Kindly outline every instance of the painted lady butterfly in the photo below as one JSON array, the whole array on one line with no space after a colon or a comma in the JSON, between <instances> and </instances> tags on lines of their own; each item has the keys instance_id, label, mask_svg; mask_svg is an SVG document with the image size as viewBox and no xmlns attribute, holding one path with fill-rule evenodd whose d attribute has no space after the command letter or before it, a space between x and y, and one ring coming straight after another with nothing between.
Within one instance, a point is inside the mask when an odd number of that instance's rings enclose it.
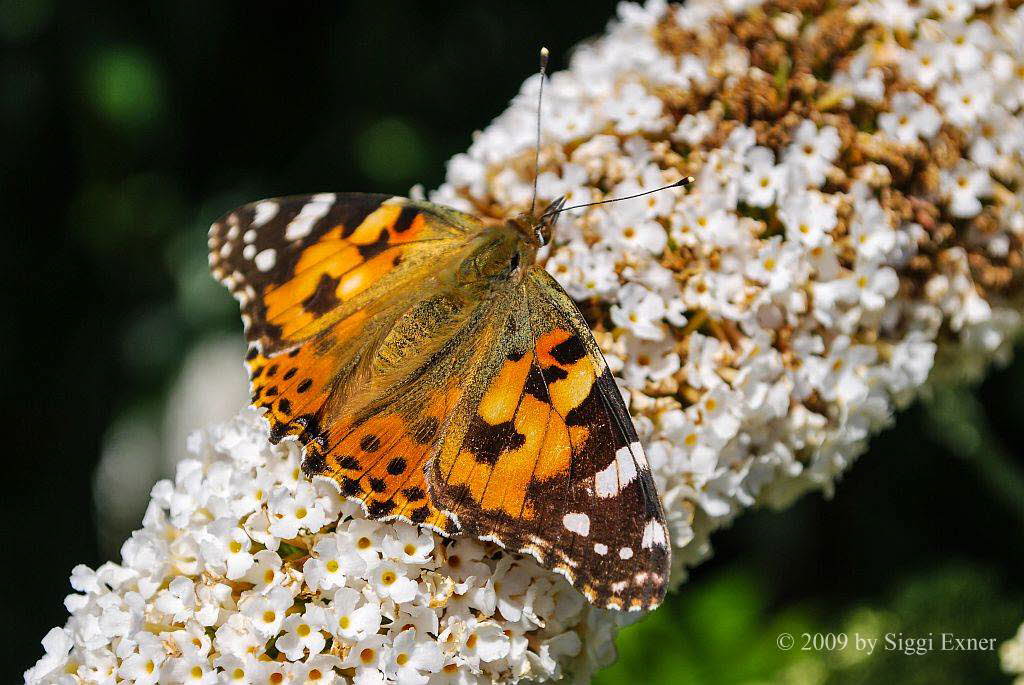
<instances>
[{"instance_id":1,"label":"painted lady butterfly","mask_svg":"<svg viewBox=\"0 0 1024 685\"><path fill-rule=\"evenodd\" d=\"M671 555L662 507L642 448L618 388L583 316L558 283L534 259L563 203L556 202L538 217L527 213L503 223L490 223L446 207L384 195L327 193L265 200L241 207L213 224L209 236L211 271L240 301L247 339L253 405L265 410L273 442L294 434L304 447L303 471L311 477L328 479L348 498L360 501L370 519L411 521L447 536L466 534L536 558L543 566L563 575L595 605L616 609L650 609L664 598Z\"/></svg>"}]
</instances>

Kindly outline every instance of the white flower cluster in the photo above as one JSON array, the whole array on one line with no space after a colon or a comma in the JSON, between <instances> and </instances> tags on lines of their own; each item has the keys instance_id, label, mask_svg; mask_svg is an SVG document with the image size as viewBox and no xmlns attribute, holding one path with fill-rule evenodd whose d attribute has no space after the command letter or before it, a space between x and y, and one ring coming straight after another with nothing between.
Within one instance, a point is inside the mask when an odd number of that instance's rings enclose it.
<instances>
[{"instance_id":1,"label":"white flower cluster","mask_svg":"<svg viewBox=\"0 0 1024 685\"><path fill-rule=\"evenodd\" d=\"M299 447L293 439L271 446L265 419L248 409L232 420L192 435L189 447L194 457L179 463L175 480L157 483L142 527L122 546L122 564L106 563L95 571L80 565L72 573L73 594L64 602L72 615L64 627L51 629L43 641L45 655L25 675L25 682L70 685L81 683L285 684L463 684L554 680L569 672L582 675L611 660L616 621L591 608L566 581L528 560L503 554L472 539L447 541L409 524L367 521L355 504L343 502L331 487L308 482L299 472Z\"/></svg>"},{"instance_id":2,"label":"white flower cluster","mask_svg":"<svg viewBox=\"0 0 1024 685\"><path fill-rule=\"evenodd\" d=\"M683 6L621 4L619 21L604 39L577 48L567 71L552 75L545 96L539 193L547 201L564 194L572 205L629 195L694 174L696 184L630 201L577 210L558 223L546 267L593 318L600 342L628 400L664 500L678 564L693 564L707 555L709 533L754 504L783 505L810 488L830 490L836 478L865 448L867 438L892 420L894 407L914 396L930 376L939 351L954 353L953 369L980 369L1008 350L1021 318L1009 298L982 288L983 265L997 275L1020 266L1024 228L1024 8L993 0L870 0L849 4L845 24L864 35L863 43L832 57L837 66L824 81L781 60L773 73L753 63L777 44L783 54L811 54L816 40L830 49L847 35L800 13L808 3L690 0ZM431 199L472 211L512 214L529 205L537 76L528 80L514 103L450 163L447 181ZM731 29L745 15L744 31L763 30L765 38L754 51ZM762 114L788 90L805 106Z\"/></svg>"}]
</instances>

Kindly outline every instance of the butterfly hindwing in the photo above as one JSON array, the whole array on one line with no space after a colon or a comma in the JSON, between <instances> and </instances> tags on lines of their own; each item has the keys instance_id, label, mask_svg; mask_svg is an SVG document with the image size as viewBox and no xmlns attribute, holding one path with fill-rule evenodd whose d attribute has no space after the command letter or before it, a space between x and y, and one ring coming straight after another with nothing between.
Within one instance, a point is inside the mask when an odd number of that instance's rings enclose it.
<instances>
[{"instance_id":1,"label":"butterfly hindwing","mask_svg":"<svg viewBox=\"0 0 1024 685\"><path fill-rule=\"evenodd\" d=\"M437 505L455 514L466 532L534 556L543 564L563 574L595 604L622 609L648 609L660 603L668 576L669 553L664 517L646 459L618 389L582 315L557 283L539 267L532 267L519 291L520 311L511 303L509 316L492 324L503 333L492 357L471 376L484 390L465 399L466 418L446 434L428 479Z\"/></svg>"}]
</instances>

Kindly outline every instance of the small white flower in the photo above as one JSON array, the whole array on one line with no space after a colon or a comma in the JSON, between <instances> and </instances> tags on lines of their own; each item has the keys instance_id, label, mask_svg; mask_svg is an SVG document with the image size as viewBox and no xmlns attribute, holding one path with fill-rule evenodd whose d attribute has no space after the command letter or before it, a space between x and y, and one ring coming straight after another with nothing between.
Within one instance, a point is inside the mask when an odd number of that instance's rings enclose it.
<instances>
[{"instance_id":1,"label":"small white flower","mask_svg":"<svg viewBox=\"0 0 1024 685\"><path fill-rule=\"evenodd\" d=\"M196 602L196 598L193 580L179 575L171 581L167 589L159 594L155 603L155 608L168 616L173 623L184 623L192 617Z\"/></svg>"},{"instance_id":2,"label":"small white flower","mask_svg":"<svg viewBox=\"0 0 1024 685\"><path fill-rule=\"evenodd\" d=\"M461 655L470 665L492 662L505 657L509 652L509 639L499 625L492 621L478 621L471 619L466 624L462 642L459 649Z\"/></svg>"},{"instance_id":3,"label":"small white flower","mask_svg":"<svg viewBox=\"0 0 1024 685\"><path fill-rule=\"evenodd\" d=\"M801 170L810 184L820 186L824 183L826 171L830 168L832 162L837 158L840 146L840 139L837 131L834 127L826 126L819 130L812 122L805 120L797 128L785 157L786 164L794 165Z\"/></svg>"},{"instance_id":4,"label":"small white flower","mask_svg":"<svg viewBox=\"0 0 1024 685\"><path fill-rule=\"evenodd\" d=\"M954 169L942 172L941 181L943 190L949 201L949 212L956 217L967 218L975 216L981 211L982 206L980 198L985 197L989 194L991 186L991 179L987 171L972 164L962 159Z\"/></svg>"},{"instance_id":5,"label":"small white flower","mask_svg":"<svg viewBox=\"0 0 1024 685\"><path fill-rule=\"evenodd\" d=\"M250 619L256 631L266 637L275 637L280 630L287 611L292 605L294 600L291 592L282 587L273 587L265 596L252 594L242 599L240 606L243 614Z\"/></svg>"},{"instance_id":6,"label":"small white flower","mask_svg":"<svg viewBox=\"0 0 1024 685\"><path fill-rule=\"evenodd\" d=\"M945 118L955 125L965 127L974 125L982 115L988 112L991 106L994 88L990 77L983 73L976 73L966 82L944 82L939 85L936 97Z\"/></svg>"},{"instance_id":7,"label":"small white flower","mask_svg":"<svg viewBox=\"0 0 1024 685\"><path fill-rule=\"evenodd\" d=\"M830 242L829 232L835 227L837 220L835 207L824 199L821 193L814 191L790 193L778 213L779 218L785 227L787 240L801 243L809 247L815 247Z\"/></svg>"},{"instance_id":8,"label":"small white flower","mask_svg":"<svg viewBox=\"0 0 1024 685\"><path fill-rule=\"evenodd\" d=\"M663 108L663 103L659 98L648 93L642 85L635 83L628 83L620 88L616 97L604 103L604 113L615 122L618 131L626 134L644 131L656 131L664 126L664 121L661 116Z\"/></svg>"},{"instance_id":9,"label":"small white flower","mask_svg":"<svg viewBox=\"0 0 1024 685\"><path fill-rule=\"evenodd\" d=\"M783 165L774 165L774 154L770 149L758 146L753 148L747 153L746 162L747 171L742 178L740 185L742 199L749 205L762 208L771 206L775 201L776 196L785 193L788 169Z\"/></svg>"},{"instance_id":10,"label":"small white flower","mask_svg":"<svg viewBox=\"0 0 1024 685\"><path fill-rule=\"evenodd\" d=\"M283 575L281 571L282 565L281 557L276 552L269 550L261 550L254 555L254 563L243 576L243 579L254 584L254 590L261 593L268 591L281 581Z\"/></svg>"},{"instance_id":11,"label":"small white flower","mask_svg":"<svg viewBox=\"0 0 1024 685\"><path fill-rule=\"evenodd\" d=\"M218 680L215 670L210 663L203 659L197 658L182 658L165 662L165 671L169 671L166 678L162 676L161 681L181 683L185 685L214 685Z\"/></svg>"},{"instance_id":12,"label":"small white flower","mask_svg":"<svg viewBox=\"0 0 1024 685\"><path fill-rule=\"evenodd\" d=\"M620 374L630 387L643 387L647 381L660 381L670 376L680 369L681 363L678 355L675 350L675 342L670 340L654 341L633 338L629 336L623 344L628 355Z\"/></svg>"},{"instance_id":13,"label":"small white flower","mask_svg":"<svg viewBox=\"0 0 1024 685\"><path fill-rule=\"evenodd\" d=\"M406 564L425 565L431 561L434 549L434 539L429 531L406 524L398 523L385 535L382 545L382 551L385 557L397 562Z\"/></svg>"},{"instance_id":14,"label":"small white flower","mask_svg":"<svg viewBox=\"0 0 1024 685\"><path fill-rule=\"evenodd\" d=\"M899 287L899 280L895 271L890 267L868 263L859 265L854 275L854 281L860 293L859 298L860 303L867 311L876 311L882 309L888 301L896 295Z\"/></svg>"},{"instance_id":15,"label":"small white flower","mask_svg":"<svg viewBox=\"0 0 1024 685\"><path fill-rule=\"evenodd\" d=\"M277 488L269 500L270 522L270 532L277 537L283 539L292 539L302 530L317 532L328 522L322 509L317 505L314 487L308 482L298 483L294 493L286 488Z\"/></svg>"},{"instance_id":16,"label":"small white flower","mask_svg":"<svg viewBox=\"0 0 1024 685\"><path fill-rule=\"evenodd\" d=\"M360 593L351 588L341 588L334 594L327 626L332 633L338 637L348 640L362 640L376 633L381 625L382 617L380 605L369 600L364 601Z\"/></svg>"},{"instance_id":17,"label":"small white flower","mask_svg":"<svg viewBox=\"0 0 1024 685\"><path fill-rule=\"evenodd\" d=\"M926 140L932 138L938 131L941 124L941 118L935 108L925 102L916 92L900 92L892 96L890 111L879 113L878 124L881 130L891 138L905 144L915 143L922 138Z\"/></svg>"},{"instance_id":18,"label":"small white flower","mask_svg":"<svg viewBox=\"0 0 1024 685\"><path fill-rule=\"evenodd\" d=\"M305 562L303 569L307 583L314 589L340 587L344 585L348 576L364 574L367 568L366 560L351 543L350 537L342 535L333 535L321 539L314 547L315 556Z\"/></svg>"},{"instance_id":19,"label":"small white flower","mask_svg":"<svg viewBox=\"0 0 1024 685\"><path fill-rule=\"evenodd\" d=\"M373 634L355 643L342 663L343 668L354 668L356 672L356 678L370 678L379 677L383 683L383 670L385 650L386 636ZM374 682L372 679L365 682Z\"/></svg>"},{"instance_id":20,"label":"small white flower","mask_svg":"<svg viewBox=\"0 0 1024 685\"><path fill-rule=\"evenodd\" d=\"M932 88L940 79L952 74L952 66L948 48L943 44L928 40L919 40L914 43L913 50L902 51L901 70L920 85L926 88Z\"/></svg>"},{"instance_id":21,"label":"small white flower","mask_svg":"<svg viewBox=\"0 0 1024 685\"><path fill-rule=\"evenodd\" d=\"M327 617L324 608L308 605L302 615L293 614L286 617L282 625L284 634L277 638L275 645L289 660L297 661L303 658L307 652L310 657L321 653L325 647L326 641L321 631L325 626Z\"/></svg>"},{"instance_id":22,"label":"small white flower","mask_svg":"<svg viewBox=\"0 0 1024 685\"><path fill-rule=\"evenodd\" d=\"M409 602L415 597L417 590L417 583L406 575L405 569L398 564L388 561L383 561L370 571L370 583L377 595L382 598L390 598L399 603Z\"/></svg>"},{"instance_id":23,"label":"small white flower","mask_svg":"<svg viewBox=\"0 0 1024 685\"><path fill-rule=\"evenodd\" d=\"M161 671L161 666L168 656L163 644L154 635L146 633L138 633L143 641L137 646L137 650L123 659L118 669L118 675L123 679L139 685L152 685L159 682Z\"/></svg>"},{"instance_id":24,"label":"small white flower","mask_svg":"<svg viewBox=\"0 0 1024 685\"><path fill-rule=\"evenodd\" d=\"M407 629L398 634L387 653L385 669L385 674L396 681L399 685L423 685L428 682L429 674L439 672L445 659L438 643L432 639L419 639L416 629Z\"/></svg>"},{"instance_id":25,"label":"small white flower","mask_svg":"<svg viewBox=\"0 0 1024 685\"><path fill-rule=\"evenodd\" d=\"M661 340L665 334L664 330L660 323L666 312L665 302L661 296L636 283L628 283L620 289L619 304L611 306L611 317L615 324L626 329L639 338L649 340Z\"/></svg>"}]
</instances>

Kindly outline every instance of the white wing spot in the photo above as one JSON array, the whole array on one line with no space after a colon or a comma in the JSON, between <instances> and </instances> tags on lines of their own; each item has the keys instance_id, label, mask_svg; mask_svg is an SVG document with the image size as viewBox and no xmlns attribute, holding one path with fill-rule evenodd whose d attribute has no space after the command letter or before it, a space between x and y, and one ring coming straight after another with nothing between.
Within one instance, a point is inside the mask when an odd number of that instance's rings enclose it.
<instances>
[{"instance_id":1,"label":"white wing spot","mask_svg":"<svg viewBox=\"0 0 1024 685\"><path fill-rule=\"evenodd\" d=\"M270 248L262 251L255 255L255 263L258 269L265 272L273 268L276 262L276 249Z\"/></svg>"},{"instance_id":2,"label":"white wing spot","mask_svg":"<svg viewBox=\"0 0 1024 685\"><path fill-rule=\"evenodd\" d=\"M618 554L621 559L627 560L633 557L634 553L631 547L623 547L619 550Z\"/></svg>"},{"instance_id":3,"label":"white wing spot","mask_svg":"<svg viewBox=\"0 0 1024 685\"><path fill-rule=\"evenodd\" d=\"M315 195L302 208L298 214L288 225L285 232L285 238L291 241L298 240L305 237L311 233L316 222L328 213L335 200L335 194L328 193Z\"/></svg>"},{"instance_id":4,"label":"white wing spot","mask_svg":"<svg viewBox=\"0 0 1024 685\"><path fill-rule=\"evenodd\" d=\"M232 242L225 242L221 247L219 251L221 258L225 258L229 257L232 251Z\"/></svg>"},{"instance_id":5,"label":"white wing spot","mask_svg":"<svg viewBox=\"0 0 1024 685\"><path fill-rule=\"evenodd\" d=\"M242 252L243 258L250 260L254 257L256 253L256 249L255 245L249 244L244 247Z\"/></svg>"},{"instance_id":6,"label":"white wing spot","mask_svg":"<svg viewBox=\"0 0 1024 685\"><path fill-rule=\"evenodd\" d=\"M603 556L608 553L608 548L605 544L599 543L594 543L594 550L596 554Z\"/></svg>"},{"instance_id":7,"label":"white wing spot","mask_svg":"<svg viewBox=\"0 0 1024 685\"><path fill-rule=\"evenodd\" d=\"M590 519L588 515L584 513L573 512L564 515L563 520L564 527L571 532L576 533L583 537L587 537L590 529Z\"/></svg>"},{"instance_id":8,"label":"white wing spot","mask_svg":"<svg viewBox=\"0 0 1024 685\"><path fill-rule=\"evenodd\" d=\"M251 225L255 228L261 227L276 216L279 210L279 206L277 202L270 200L264 200L255 204L255 215Z\"/></svg>"},{"instance_id":9,"label":"white wing spot","mask_svg":"<svg viewBox=\"0 0 1024 685\"><path fill-rule=\"evenodd\" d=\"M655 546L665 547L667 542L664 526L657 520L652 518L648 521L643 530L641 547L646 549Z\"/></svg>"},{"instance_id":10,"label":"white wing spot","mask_svg":"<svg viewBox=\"0 0 1024 685\"><path fill-rule=\"evenodd\" d=\"M243 235L243 243L250 244L255 242L257 235L256 231L252 229L246 231Z\"/></svg>"},{"instance_id":11,"label":"white wing spot","mask_svg":"<svg viewBox=\"0 0 1024 685\"><path fill-rule=\"evenodd\" d=\"M629 446L623 446L616 451L615 458L608 466L595 475L595 491L598 497L608 498L616 495L637 477L636 463L631 450L634 446L639 447L639 443L633 443Z\"/></svg>"},{"instance_id":12,"label":"white wing spot","mask_svg":"<svg viewBox=\"0 0 1024 685\"><path fill-rule=\"evenodd\" d=\"M648 470L649 468L649 464L644 450L642 446L639 442L635 442L630 445L630 448L636 461L643 469Z\"/></svg>"}]
</instances>

